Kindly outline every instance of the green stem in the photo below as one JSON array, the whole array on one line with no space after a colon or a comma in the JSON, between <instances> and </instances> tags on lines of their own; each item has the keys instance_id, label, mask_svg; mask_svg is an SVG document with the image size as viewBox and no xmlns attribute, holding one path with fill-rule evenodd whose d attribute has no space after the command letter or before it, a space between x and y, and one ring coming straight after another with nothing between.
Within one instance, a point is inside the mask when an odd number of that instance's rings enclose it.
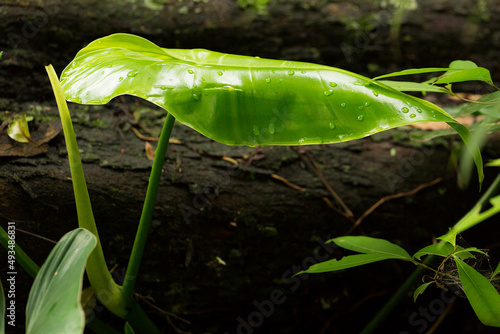
<instances>
[{"instance_id":1,"label":"green stem","mask_svg":"<svg viewBox=\"0 0 500 334\"><path fill-rule=\"evenodd\" d=\"M149 183L144 204L142 213L128 265L123 284L123 292L125 296L130 297L132 296L144 250L151 222L159 186L161 174L170 136L175 119L171 114L168 114L159 139L158 145L155 151L155 156L149 180Z\"/></svg>"},{"instance_id":2,"label":"green stem","mask_svg":"<svg viewBox=\"0 0 500 334\"><path fill-rule=\"evenodd\" d=\"M62 124L67 149L77 211L79 226L88 230L96 236L97 240L97 245L87 260L86 271L90 282L97 296L110 311L122 318L126 317L127 311L126 309L127 303L123 296L120 286L114 282L106 264L103 252L94 218L84 175L78 147L68 107L65 100L65 96L53 67L49 64L46 68L54 93L58 107Z\"/></svg>"}]
</instances>

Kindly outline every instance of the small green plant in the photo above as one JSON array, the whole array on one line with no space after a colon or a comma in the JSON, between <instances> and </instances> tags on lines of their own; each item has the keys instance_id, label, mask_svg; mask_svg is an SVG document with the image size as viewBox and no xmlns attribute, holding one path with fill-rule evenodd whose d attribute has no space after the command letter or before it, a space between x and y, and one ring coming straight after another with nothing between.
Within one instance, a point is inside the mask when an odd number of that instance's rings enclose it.
<instances>
[{"instance_id":1,"label":"small green plant","mask_svg":"<svg viewBox=\"0 0 500 334\"><path fill-rule=\"evenodd\" d=\"M312 64L223 54L204 50L163 49L142 38L126 34L116 34L96 40L80 51L64 71L59 82L52 65L47 68L58 106L65 136L80 227L89 231L96 237L95 248L87 258L86 271L91 285L97 296L110 311L126 321L125 332L160 333L158 329L139 306L133 296L136 281L151 221L164 160L172 127L176 119L208 137L226 144L239 145L289 145L333 143L357 139L391 128L419 122L446 122L461 136L472 155L481 182L483 178L482 161L478 146L472 141L469 130L436 105L402 92L407 91L438 92L452 94L451 83L469 80L481 80L493 85L488 71L470 62L454 62L447 68L436 68L409 70L371 79L341 69ZM105 104L115 97L124 94L135 95L151 102L166 110L167 115L156 150L144 205L123 285L114 282L107 267L92 210L84 176L77 143L66 101L88 104ZM419 264L418 260L390 242L370 238L354 239L334 239L348 249L364 253L336 262L345 268L390 258L396 258ZM442 73L437 77L425 83L396 82L379 80L387 77L418 73ZM463 250L455 247L454 239L446 239L454 250L448 254L459 262L461 254L471 254L472 250ZM80 328L63 333L79 333ZM62 294L55 292L57 298L65 298ZM459 228L449 233L461 233ZM318 267L310 267L311 273ZM442 246L448 251L450 246Z\"/></svg>"}]
</instances>

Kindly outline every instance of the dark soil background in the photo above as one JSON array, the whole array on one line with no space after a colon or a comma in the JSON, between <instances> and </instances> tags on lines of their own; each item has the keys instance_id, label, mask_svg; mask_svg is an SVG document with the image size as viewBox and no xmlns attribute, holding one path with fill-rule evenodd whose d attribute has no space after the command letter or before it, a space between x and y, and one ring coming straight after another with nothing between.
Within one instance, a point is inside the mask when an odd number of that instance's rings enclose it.
<instances>
[{"instance_id":1,"label":"dark soil background","mask_svg":"<svg viewBox=\"0 0 500 334\"><path fill-rule=\"evenodd\" d=\"M474 174L468 187L459 187L452 153L461 145L458 138L441 138L425 143L410 140L417 130L407 127L384 132L365 139L334 145L295 147L230 147L212 141L178 123L171 136L180 143L170 145L150 236L138 286L142 304L164 333L359 333L414 269L410 264L387 261L342 272L291 278L291 274L306 268L320 257L339 258L345 253L323 242L347 232L352 223L327 206L324 198L335 201L311 165L316 164L328 185L332 186L358 218L382 197L407 191L441 177L442 181L411 196L388 201L368 216L354 233L386 238L413 253L447 231L481 197ZM489 69L497 82L500 78L500 4L491 0L418 0L406 10L397 5L413 1L393 1L255 0L141 0L116 1L79 0L71 1L0 0L0 52L0 115L4 122L21 113L35 117L30 124L33 136L45 137L49 128L58 133L58 114L44 67L51 62L59 74L79 50L94 39L120 31L139 35L167 48L203 48L222 52L318 63L342 68L371 77L400 69L419 67L445 67L454 59L467 59ZM165 114L152 105L131 97L121 97L104 106L92 107L70 104L98 228L107 259L118 281L123 276L142 205L151 164L144 151L145 143L130 128L135 128L146 136L158 136ZM40 265L53 246L50 242L21 233L21 229L55 240L77 226L70 176L62 133L54 137L42 149L14 143L5 137L4 123L0 142L0 221L3 227L9 221L16 222L18 243ZM480 324L466 299L456 299L430 288L415 304L410 293L375 332L380 333L478 333L495 333L499 331ZM473 246L491 249L492 266L499 261L498 218L493 218L463 235L464 241ZM7 333L23 333L24 307L32 280L19 267L17 279L17 325ZM492 134L484 149L484 159L499 157L500 136ZM461 87L469 93L482 94L489 91L481 83ZM274 173L305 189L299 191L272 177ZM121 322L101 310L97 315L121 328ZM0 276L5 283L6 255L1 249ZM488 168L483 189L494 179L496 170ZM439 103L457 103L443 99Z\"/></svg>"}]
</instances>

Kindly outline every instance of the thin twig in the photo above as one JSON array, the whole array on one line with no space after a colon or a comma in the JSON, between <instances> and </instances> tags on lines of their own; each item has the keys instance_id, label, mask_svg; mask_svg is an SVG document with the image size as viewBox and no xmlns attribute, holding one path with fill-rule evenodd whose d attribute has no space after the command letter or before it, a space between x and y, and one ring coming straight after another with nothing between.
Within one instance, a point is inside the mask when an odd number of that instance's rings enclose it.
<instances>
[{"instance_id":1,"label":"thin twig","mask_svg":"<svg viewBox=\"0 0 500 334\"><path fill-rule=\"evenodd\" d=\"M308 159L305 159L303 154L302 157L303 159L310 169L314 171L327 189L332 195L337 203L343 208L346 217L354 217L354 214L352 212L343 201L330 185L324 177L321 170L318 168L312 156L307 152L304 153L307 155Z\"/></svg>"},{"instance_id":2,"label":"thin twig","mask_svg":"<svg viewBox=\"0 0 500 334\"><path fill-rule=\"evenodd\" d=\"M333 204L328 197L323 197L324 202L333 210L343 216L349 220L353 223L354 223L354 221L353 217L350 217L345 214L347 213L345 213L333 205Z\"/></svg>"},{"instance_id":3,"label":"thin twig","mask_svg":"<svg viewBox=\"0 0 500 334\"><path fill-rule=\"evenodd\" d=\"M422 184L412 190L407 192L403 192L396 194L389 195L382 198L360 216L353 225L344 235L348 235L352 233L356 227L360 225L364 218L365 218L381 205L386 202L390 200L402 197L412 196L413 195L421 190L434 185L442 181L442 177L440 177L428 183Z\"/></svg>"},{"instance_id":4,"label":"thin twig","mask_svg":"<svg viewBox=\"0 0 500 334\"><path fill-rule=\"evenodd\" d=\"M292 183L286 179L276 174L271 174L270 176L273 178L278 180L284 183L290 187L292 188L304 192L302 191L306 191L306 189Z\"/></svg>"},{"instance_id":5,"label":"thin twig","mask_svg":"<svg viewBox=\"0 0 500 334\"><path fill-rule=\"evenodd\" d=\"M53 240L42 236L25 230L20 229L16 227L16 231L18 231L26 234L40 239L54 244L57 244L57 242Z\"/></svg>"}]
</instances>

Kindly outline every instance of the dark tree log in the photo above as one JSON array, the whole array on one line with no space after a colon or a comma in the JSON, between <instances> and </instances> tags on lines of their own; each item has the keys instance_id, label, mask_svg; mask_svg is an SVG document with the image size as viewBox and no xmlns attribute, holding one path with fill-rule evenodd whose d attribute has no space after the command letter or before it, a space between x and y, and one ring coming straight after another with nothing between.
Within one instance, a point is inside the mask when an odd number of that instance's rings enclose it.
<instances>
[{"instance_id":1,"label":"dark tree log","mask_svg":"<svg viewBox=\"0 0 500 334\"><path fill-rule=\"evenodd\" d=\"M252 302L266 300L282 290L279 300L287 300L261 329L264 334L282 327L292 334L298 325L287 319L298 308L306 319L312 312L322 320L314 326L318 332L332 314L343 312L371 293L376 294L402 282L404 275L386 275L395 268L392 263L379 266L380 276L369 279L358 270L334 276L318 275L305 280L287 281L292 273L313 263L315 247L320 257L331 256L332 249L320 243L329 237L343 235L353 223L329 208L323 198L336 202L311 167L311 160L322 172L324 178L358 217L383 196L409 190L440 177L446 177L444 181L409 198L388 202L368 216L361 225L362 232L400 242L416 249L447 229L470 208L478 194L472 197L456 189L453 174L446 172L449 140L439 140L430 145L415 146L408 139L408 130L393 130L361 140L341 144L320 146L251 148L218 144L183 126L174 127L173 137L180 142L170 145L139 285L139 293L153 295L157 305L194 321L185 328L197 333L212 328L234 332L238 325L237 316L245 318L257 308ZM140 213L151 163L145 156L144 142L128 129L131 123L155 129L162 121L157 112L137 105L124 103L101 107L71 106L93 207L108 261L117 265L117 280L123 274ZM16 227L57 240L67 231L77 226L70 176L61 134L50 142L46 154L28 158L2 158L0 168L1 217L3 221L16 221ZM17 232L18 241L40 264L52 245ZM348 290L349 296L330 313L320 309L319 297L330 303L341 295ZM352 322L357 313L349 313L344 320L337 320L333 330L360 330ZM44 106L44 116L56 116L55 107ZM304 190L294 188L275 178L274 173ZM131 111L143 115L138 124L129 116ZM481 244L494 242L495 234L481 238ZM378 308L364 305L368 318ZM159 323L164 323L157 312L153 314ZM498 137L489 144L498 147ZM404 321L396 326L406 326Z\"/></svg>"}]
</instances>

